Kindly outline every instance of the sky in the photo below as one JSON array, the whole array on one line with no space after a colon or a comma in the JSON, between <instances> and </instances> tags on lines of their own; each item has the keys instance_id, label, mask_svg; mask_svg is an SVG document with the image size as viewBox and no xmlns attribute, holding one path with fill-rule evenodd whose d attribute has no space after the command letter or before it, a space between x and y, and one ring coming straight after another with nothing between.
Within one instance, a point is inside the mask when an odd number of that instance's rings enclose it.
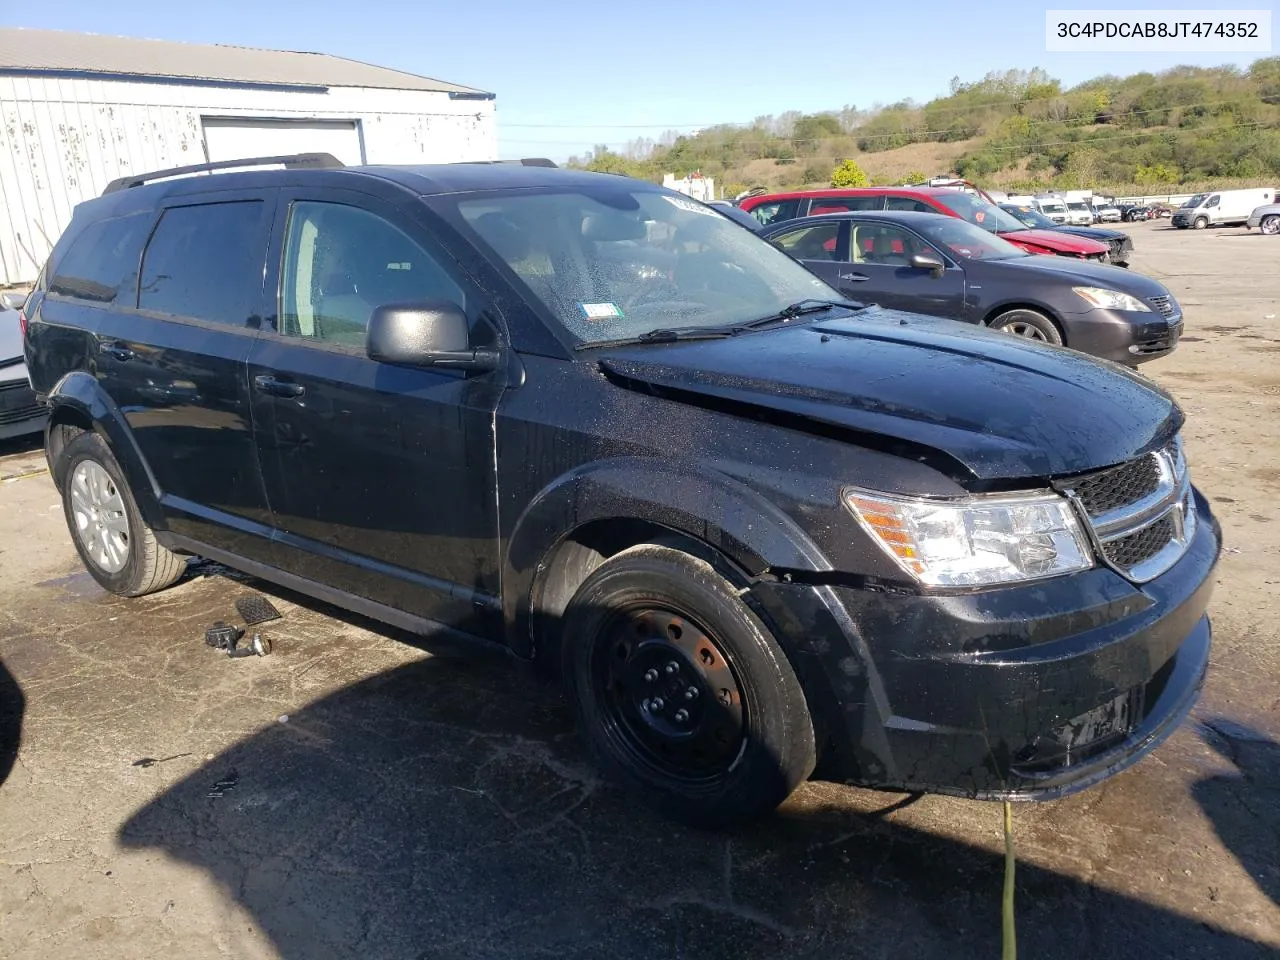
<instances>
[{"instance_id":1,"label":"sky","mask_svg":"<svg viewBox=\"0 0 1280 960\"><path fill-rule=\"evenodd\" d=\"M1044 9L1104 7L1057 0L1034 6L1012 0L989 0L984 6L917 0L900 21L869 4L815 4L812 12L789 17L783 11L806 9L780 0L573 4L562 6L518 0L380 3L375 0L223 0L213 5L167 0L49 0L27 5L11 0L0 13L0 24L11 26L70 30L202 43L219 43L330 53L495 92L501 157L544 156L559 160L602 143L618 149L631 139L722 123L747 122L759 115L890 103L908 98L923 102L947 92L952 77L975 81L991 70L1042 67L1068 87L1097 75L1157 71L1179 64L1243 66L1266 54L1045 53ZM1215 4L1127 0L1125 8L1202 9ZM1269 9L1272 0L1239 0L1231 6Z\"/></svg>"}]
</instances>

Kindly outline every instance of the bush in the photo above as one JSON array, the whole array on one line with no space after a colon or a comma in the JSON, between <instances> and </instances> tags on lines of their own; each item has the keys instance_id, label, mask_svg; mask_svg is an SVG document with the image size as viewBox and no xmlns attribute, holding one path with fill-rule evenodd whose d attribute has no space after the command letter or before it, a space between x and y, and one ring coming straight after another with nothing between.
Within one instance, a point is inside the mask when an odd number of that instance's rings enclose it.
<instances>
[{"instance_id":1,"label":"bush","mask_svg":"<svg viewBox=\"0 0 1280 960\"><path fill-rule=\"evenodd\" d=\"M805 183L820 183L827 179L829 170L825 165L818 163L811 163L806 166L803 175Z\"/></svg>"},{"instance_id":2,"label":"bush","mask_svg":"<svg viewBox=\"0 0 1280 960\"><path fill-rule=\"evenodd\" d=\"M830 178L831 186L840 188L851 187L863 187L869 185L868 177L859 165L851 159L845 159L832 172Z\"/></svg>"}]
</instances>

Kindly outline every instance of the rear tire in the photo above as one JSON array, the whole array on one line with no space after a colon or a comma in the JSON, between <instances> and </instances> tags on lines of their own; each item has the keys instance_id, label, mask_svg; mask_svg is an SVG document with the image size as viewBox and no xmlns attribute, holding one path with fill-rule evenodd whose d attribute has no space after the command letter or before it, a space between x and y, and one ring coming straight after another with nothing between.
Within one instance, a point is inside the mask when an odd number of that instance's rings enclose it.
<instances>
[{"instance_id":1,"label":"rear tire","mask_svg":"<svg viewBox=\"0 0 1280 960\"><path fill-rule=\"evenodd\" d=\"M593 571L570 602L564 616L563 670L581 728L601 771L645 803L672 818L701 828L720 828L774 811L815 768L816 741L803 691L785 655L764 624L743 603L733 585L705 561L664 545L645 544L620 552Z\"/></svg>"},{"instance_id":2,"label":"rear tire","mask_svg":"<svg viewBox=\"0 0 1280 960\"><path fill-rule=\"evenodd\" d=\"M989 325L990 329L1003 332L1037 342L1059 345L1064 343L1062 335L1055 323L1048 317L1034 310L1021 308L1008 311L993 318Z\"/></svg>"},{"instance_id":3,"label":"rear tire","mask_svg":"<svg viewBox=\"0 0 1280 960\"><path fill-rule=\"evenodd\" d=\"M67 444L58 459L56 473L66 518L73 542L88 572L107 591L121 596L137 597L164 589L180 579L186 568L186 560L163 547L143 520L120 467L103 439L94 432L84 432Z\"/></svg>"}]
</instances>

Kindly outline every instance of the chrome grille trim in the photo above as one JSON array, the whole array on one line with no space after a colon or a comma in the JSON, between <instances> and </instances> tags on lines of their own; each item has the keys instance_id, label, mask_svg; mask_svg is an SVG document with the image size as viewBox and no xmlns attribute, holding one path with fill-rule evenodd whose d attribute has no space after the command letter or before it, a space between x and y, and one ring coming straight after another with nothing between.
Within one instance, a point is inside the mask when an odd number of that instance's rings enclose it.
<instances>
[{"instance_id":1,"label":"chrome grille trim","mask_svg":"<svg viewBox=\"0 0 1280 960\"><path fill-rule=\"evenodd\" d=\"M1145 456L1153 458L1158 474L1156 489L1137 500L1097 515L1091 515L1069 481L1060 487L1085 519L1097 553L1104 563L1129 580L1140 583L1151 580L1165 572L1182 557L1194 536L1196 527L1195 502L1180 437L1162 449ZM1129 566L1116 563L1108 546L1156 525L1167 522L1170 528L1170 540L1149 556Z\"/></svg>"}]
</instances>

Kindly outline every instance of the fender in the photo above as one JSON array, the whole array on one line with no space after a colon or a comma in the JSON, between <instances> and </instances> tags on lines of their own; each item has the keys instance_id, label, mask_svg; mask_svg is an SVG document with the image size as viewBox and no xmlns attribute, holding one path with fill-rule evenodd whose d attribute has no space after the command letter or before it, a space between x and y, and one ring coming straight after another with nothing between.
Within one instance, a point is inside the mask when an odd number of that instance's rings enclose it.
<instances>
[{"instance_id":1,"label":"fender","mask_svg":"<svg viewBox=\"0 0 1280 960\"><path fill-rule=\"evenodd\" d=\"M821 551L791 518L746 485L712 470L645 457L624 457L589 464L560 477L542 490L528 505L514 525L503 561L503 607L514 651L527 657L530 645L529 621L535 583L553 549L578 529L595 521L632 520L648 522L689 536L718 551L752 577L773 568L819 572L833 569Z\"/></svg>"},{"instance_id":2,"label":"fender","mask_svg":"<svg viewBox=\"0 0 1280 960\"><path fill-rule=\"evenodd\" d=\"M144 521L155 531L167 530L160 504L161 490L140 449L124 415L92 374L84 371L73 371L63 376L48 393L46 400L51 410L45 436L45 451L51 450L50 434L59 421L59 411L72 410L82 419L91 423L94 430L107 444L122 470ZM54 474L54 465L51 461L49 470Z\"/></svg>"}]
</instances>

